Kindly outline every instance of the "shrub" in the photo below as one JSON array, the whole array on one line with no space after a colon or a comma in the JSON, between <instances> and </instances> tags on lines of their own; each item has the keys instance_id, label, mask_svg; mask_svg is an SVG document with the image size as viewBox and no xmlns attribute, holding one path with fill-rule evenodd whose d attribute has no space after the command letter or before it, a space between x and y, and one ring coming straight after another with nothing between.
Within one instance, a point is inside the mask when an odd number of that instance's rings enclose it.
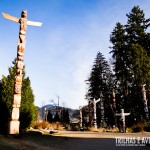
<instances>
[{"instance_id":1,"label":"shrub","mask_svg":"<svg viewBox=\"0 0 150 150\"><path fill-rule=\"evenodd\" d=\"M77 122L77 124L72 124L72 123L68 125L67 128L68 130L75 131L79 131L80 130L80 126Z\"/></svg>"},{"instance_id":2,"label":"shrub","mask_svg":"<svg viewBox=\"0 0 150 150\"><path fill-rule=\"evenodd\" d=\"M35 122L32 126L32 128L37 129L43 129L56 130L62 130L63 129L63 125L59 122L53 123L49 123L45 121L41 121L43 122Z\"/></svg>"},{"instance_id":3,"label":"shrub","mask_svg":"<svg viewBox=\"0 0 150 150\"><path fill-rule=\"evenodd\" d=\"M132 128L126 128L126 133L132 133L133 132Z\"/></svg>"},{"instance_id":4,"label":"shrub","mask_svg":"<svg viewBox=\"0 0 150 150\"><path fill-rule=\"evenodd\" d=\"M141 122L138 123L132 126L132 132L143 132L144 130L144 124Z\"/></svg>"},{"instance_id":5,"label":"shrub","mask_svg":"<svg viewBox=\"0 0 150 150\"><path fill-rule=\"evenodd\" d=\"M48 124L48 122L44 121L40 122L35 122L32 126L32 128L37 129L43 129L47 128Z\"/></svg>"},{"instance_id":6,"label":"shrub","mask_svg":"<svg viewBox=\"0 0 150 150\"><path fill-rule=\"evenodd\" d=\"M54 130L62 130L63 129L63 125L59 122L54 122L56 123L52 123L51 126L52 126Z\"/></svg>"},{"instance_id":7,"label":"shrub","mask_svg":"<svg viewBox=\"0 0 150 150\"><path fill-rule=\"evenodd\" d=\"M146 121L144 123L144 131L149 132L150 132L150 122Z\"/></svg>"}]
</instances>

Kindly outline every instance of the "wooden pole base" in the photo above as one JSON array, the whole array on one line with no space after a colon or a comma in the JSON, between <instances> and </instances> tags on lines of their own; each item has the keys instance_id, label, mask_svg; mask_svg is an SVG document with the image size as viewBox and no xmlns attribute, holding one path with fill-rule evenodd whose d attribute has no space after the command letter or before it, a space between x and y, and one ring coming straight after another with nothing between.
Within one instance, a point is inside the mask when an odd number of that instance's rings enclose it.
<instances>
[{"instance_id":1,"label":"wooden pole base","mask_svg":"<svg viewBox=\"0 0 150 150\"><path fill-rule=\"evenodd\" d=\"M19 134L19 131L20 121L10 121L9 128L9 134Z\"/></svg>"}]
</instances>

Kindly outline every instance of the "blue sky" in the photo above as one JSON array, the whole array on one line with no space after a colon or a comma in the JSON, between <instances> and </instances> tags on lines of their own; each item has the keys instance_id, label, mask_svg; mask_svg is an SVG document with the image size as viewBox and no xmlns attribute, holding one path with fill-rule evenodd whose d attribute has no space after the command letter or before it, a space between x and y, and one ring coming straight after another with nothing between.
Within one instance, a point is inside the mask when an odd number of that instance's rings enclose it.
<instances>
[{"instance_id":1,"label":"blue sky","mask_svg":"<svg viewBox=\"0 0 150 150\"><path fill-rule=\"evenodd\" d=\"M50 100L53 99L56 103L58 95L60 98L60 104L73 108L78 108L88 103L85 99L86 87L85 81L88 77L98 50L105 56L108 61L111 56L109 53L111 44L109 40L110 35L117 22L124 24L127 22L126 14L130 12L133 7L139 5L144 12L146 18L150 18L150 0L81 0L5 0L0 0L0 12L4 12L20 18L20 14L23 9L28 10L28 20L44 22L43 23L42 27L36 27L28 26L27 31L27 41L25 51L24 63L26 67L26 73L30 78L32 87L35 97L35 105L41 106L45 104L51 104ZM4 75L8 75L8 69L12 64L12 62L16 56L17 50L17 42L18 38L19 24L4 19L1 14L0 19L0 76Z\"/></svg>"}]
</instances>

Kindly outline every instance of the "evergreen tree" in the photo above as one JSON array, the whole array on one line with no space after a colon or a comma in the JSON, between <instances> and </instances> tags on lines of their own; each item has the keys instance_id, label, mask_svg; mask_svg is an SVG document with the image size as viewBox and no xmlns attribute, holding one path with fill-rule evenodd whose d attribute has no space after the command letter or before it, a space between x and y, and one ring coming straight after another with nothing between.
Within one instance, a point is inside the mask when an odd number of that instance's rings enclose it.
<instances>
[{"instance_id":1,"label":"evergreen tree","mask_svg":"<svg viewBox=\"0 0 150 150\"><path fill-rule=\"evenodd\" d=\"M124 25L124 26L119 23L117 23L115 28L111 34L110 38L110 42L114 45L111 48L111 50L112 56L114 60L113 66L116 78L117 92L117 97L116 95L118 105L117 109L124 108L126 112L127 111L131 111L131 115L130 115L132 119L140 120L143 114L142 95L140 87L141 85L146 83L147 87L147 93L149 96L150 86L150 60L149 62L150 56L150 44L149 39L150 41L149 33L147 33L147 28L149 27L150 23L150 19L145 19L145 16L142 10L140 10L139 6L135 6L127 16L128 20L126 25Z\"/></svg>"},{"instance_id":2,"label":"evergreen tree","mask_svg":"<svg viewBox=\"0 0 150 150\"><path fill-rule=\"evenodd\" d=\"M117 107L116 107L118 112L119 112L121 108L125 108L125 111L130 111L130 109L126 106L131 104L127 101L129 101L129 97L128 93L129 89L128 84L131 83L131 77L130 73L131 73L129 68L130 63L129 58L129 51L126 44L127 37L126 33L125 28L121 23L117 23L116 26L111 34L110 38L110 42L114 45L113 46L109 48L111 48L110 54L111 52L113 59L113 69L115 76L115 83L116 95Z\"/></svg>"},{"instance_id":3,"label":"evergreen tree","mask_svg":"<svg viewBox=\"0 0 150 150\"><path fill-rule=\"evenodd\" d=\"M15 71L15 67L11 67L7 70L9 71L9 75L6 77L4 75L2 76L0 92L1 97L0 102L0 132L5 133L8 131L8 124L10 120L12 108L12 104L14 88L14 83ZM14 65L14 62L13 63Z\"/></svg>"},{"instance_id":4,"label":"evergreen tree","mask_svg":"<svg viewBox=\"0 0 150 150\"><path fill-rule=\"evenodd\" d=\"M150 24L150 19L145 19L145 15L143 11L143 10L140 9L139 6L134 6L130 13L126 15L128 19L127 24L128 25L125 25L126 30L127 34L127 45L134 44L138 44L145 48L146 51L150 54L149 48L150 45L148 41L149 41L149 37L148 39L149 34L146 31Z\"/></svg>"},{"instance_id":5,"label":"evergreen tree","mask_svg":"<svg viewBox=\"0 0 150 150\"><path fill-rule=\"evenodd\" d=\"M33 92L31 86L30 80L29 77L24 78L26 77L24 77L22 84L22 91L21 96L22 96L21 100L20 115L20 127L21 129L25 129L29 127L33 122L36 118L37 110L34 104L34 97Z\"/></svg>"},{"instance_id":6,"label":"evergreen tree","mask_svg":"<svg viewBox=\"0 0 150 150\"><path fill-rule=\"evenodd\" d=\"M117 23L116 26L113 31L110 37L110 42L114 45L110 48L113 49L109 52L112 53L113 61L113 68L115 75L116 83L115 85L117 89L119 86L119 90L118 92L120 96L122 96L124 92L122 91L125 91L127 82L130 79L128 78L129 76L128 64L129 60L127 50L126 50L127 48L125 42L126 44L126 39L125 30L123 25L120 24L122 23Z\"/></svg>"},{"instance_id":7,"label":"evergreen tree","mask_svg":"<svg viewBox=\"0 0 150 150\"><path fill-rule=\"evenodd\" d=\"M47 119L48 122L51 123L53 121L52 114L50 110L48 110Z\"/></svg>"},{"instance_id":8,"label":"evergreen tree","mask_svg":"<svg viewBox=\"0 0 150 150\"><path fill-rule=\"evenodd\" d=\"M110 117L108 113L106 113L108 109L111 102L109 96L110 95L113 88L113 76L110 67L104 57L100 52L98 52L95 60L94 63L92 70L90 74L90 76L87 81L88 87L88 91L86 95L87 95L88 99L94 100L93 99L95 98L96 100L100 98L100 97L101 92L103 96L104 106L105 108L104 109L106 114L108 114L107 117L109 120L110 118ZM100 103L97 103L97 121L99 125L101 122L101 108Z\"/></svg>"},{"instance_id":9,"label":"evergreen tree","mask_svg":"<svg viewBox=\"0 0 150 150\"><path fill-rule=\"evenodd\" d=\"M8 69L9 73L9 75L7 76L3 76L0 85L0 123L0 129L5 132L6 132L8 128L8 122L10 121L11 117L12 107L12 103L14 92L14 82L16 70L16 64L14 59L13 64L13 66ZM36 109L34 105L34 97L32 89L31 89L29 77L25 78L25 70L23 70L22 90L21 96L22 96L21 100L20 115L20 125L21 129L24 129L30 126L32 122L36 117ZM4 130L5 128L5 131Z\"/></svg>"},{"instance_id":10,"label":"evergreen tree","mask_svg":"<svg viewBox=\"0 0 150 150\"><path fill-rule=\"evenodd\" d=\"M56 112L56 113L53 120L55 121L53 122L59 122L60 120L60 118L58 112Z\"/></svg>"},{"instance_id":11,"label":"evergreen tree","mask_svg":"<svg viewBox=\"0 0 150 150\"><path fill-rule=\"evenodd\" d=\"M100 98L100 94L102 91L103 96L108 96L108 94L111 90L113 86L113 82L112 73L110 67L104 57L100 52L98 52L92 69L90 75L90 76L86 82L88 85L88 91L86 95L92 99L96 98L96 99Z\"/></svg>"},{"instance_id":12,"label":"evergreen tree","mask_svg":"<svg viewBox=\"0 0 150 150\"><path fill-rule=\"evenodd\" d=\"M65 108L63 118L63 122L68 123L70 122L69 115L69 111L70 110L66 109Z\"/></svg>"}]
</instances>

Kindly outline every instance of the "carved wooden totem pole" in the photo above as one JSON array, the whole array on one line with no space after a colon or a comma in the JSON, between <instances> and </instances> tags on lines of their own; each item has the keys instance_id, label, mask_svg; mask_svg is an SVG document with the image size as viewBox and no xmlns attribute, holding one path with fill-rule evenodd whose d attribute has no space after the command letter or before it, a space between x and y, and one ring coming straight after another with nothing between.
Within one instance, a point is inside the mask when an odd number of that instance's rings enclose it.
<instances>
[{"instance_id":1,"label":"carved wooden totem pole","mask_svg":"<svg viewBox=\"0 0 150 150\"><path fill-rule=\"evenodd\" d=\"M80 117L79 120L80 128L82 128L83 121L82 114L82 106L79 106Z\"/></svg>"},{"instance_id":2,"label":"carved wooden totem pole","mask_svg":"<svg viewBox=\"0 0 150 150\"><path fill-rule=\"evenodd\" d=\"M146 97L146 92L145 88L146 84L142 85L142 92L144 105L144 110L146 119L149 120L149 113L147 103L148 99Z\"/></svg>"},{"instance_id":3,"label":"carved wooden totem pole","mask_svg":"<svg viewBox=\"0 0 150 150\"><path fill-rule=\"evenodd\" d=\"M100 102L101 116L101 121L100 125L103 129L104 128L106 123L105 123L104 110L104 101L102 91L100 94Z\"/></svg>"},{"instance_id":4,"label":"carved wooden totem pole","mask_svg":"<svg viewBox=\"0 0 150 150\"><path fill-rule=\"evenodd\" d=\"M115 114L116 112L116 101L115 90L113 88L112 93L112 99L113 103L112 108L114 115L114 125L116 128L117 124L117 119Z\"/></svg>"},{"instance_id":5,"label":"carved wooden totem pole","mask_svg":"<svg viewBox=\"0 0 150 150\"><path fill-rule=\"evenodd\" d=\"M100 99L98 100L97 101L94 97L93 101L91 100L88 101L91 103L93 103L93 120L94 128L97 129L97 122L96 109L96 103L100 101ZM89 119L90 119L90 118L89 117Z\"/></svg>"},{"instance_id":6,"label":"carved wooden totem pole","mask_svg":"<svg viewBox=\"0 0 150 150\"><path fill-rule=\"evenodd\" d=\"M89 116L89 126L92 127L92 105L93 105L89 99L88 104Z\"/></svg>"},{"instance_id":7,"label":"carved wooden totem pole","mask_svg":"<svg viewBox=\"0 0 150 150\"><path fill-rule=\"evenodd\" d=\"M116 116L120 116L121 118L123 130L124 133L126 133L126 130L125 117L131 114L129 113L124 113L124 109L121 109L121 113L116 113Z\"/></svg>"},{"instance_id":8,"label":"carved wooden totem pole","mask_svg":"<svg viewBox=\"0 0 150 150\"><path fill-rule=\"evenodd\" d=\"M15 22L20 23L19 39L18 42L17 50L16 71L15 80L14 91L14 95L13 99L12 108L11 120L9 126L9 134L19 134L19 128L20 124L19 119L19 110L21 102L21 97L22 79L23 75L22 74L23 66L24 52L26 40L26 33L27 25L40 26L42 25L42 23L29 21L27 19L27 11L22 11L21 16L21 18L17 18L13 16L7 15L9 14L2 13L3 17L7 19Z\"/></svg>"}]
</instances>

